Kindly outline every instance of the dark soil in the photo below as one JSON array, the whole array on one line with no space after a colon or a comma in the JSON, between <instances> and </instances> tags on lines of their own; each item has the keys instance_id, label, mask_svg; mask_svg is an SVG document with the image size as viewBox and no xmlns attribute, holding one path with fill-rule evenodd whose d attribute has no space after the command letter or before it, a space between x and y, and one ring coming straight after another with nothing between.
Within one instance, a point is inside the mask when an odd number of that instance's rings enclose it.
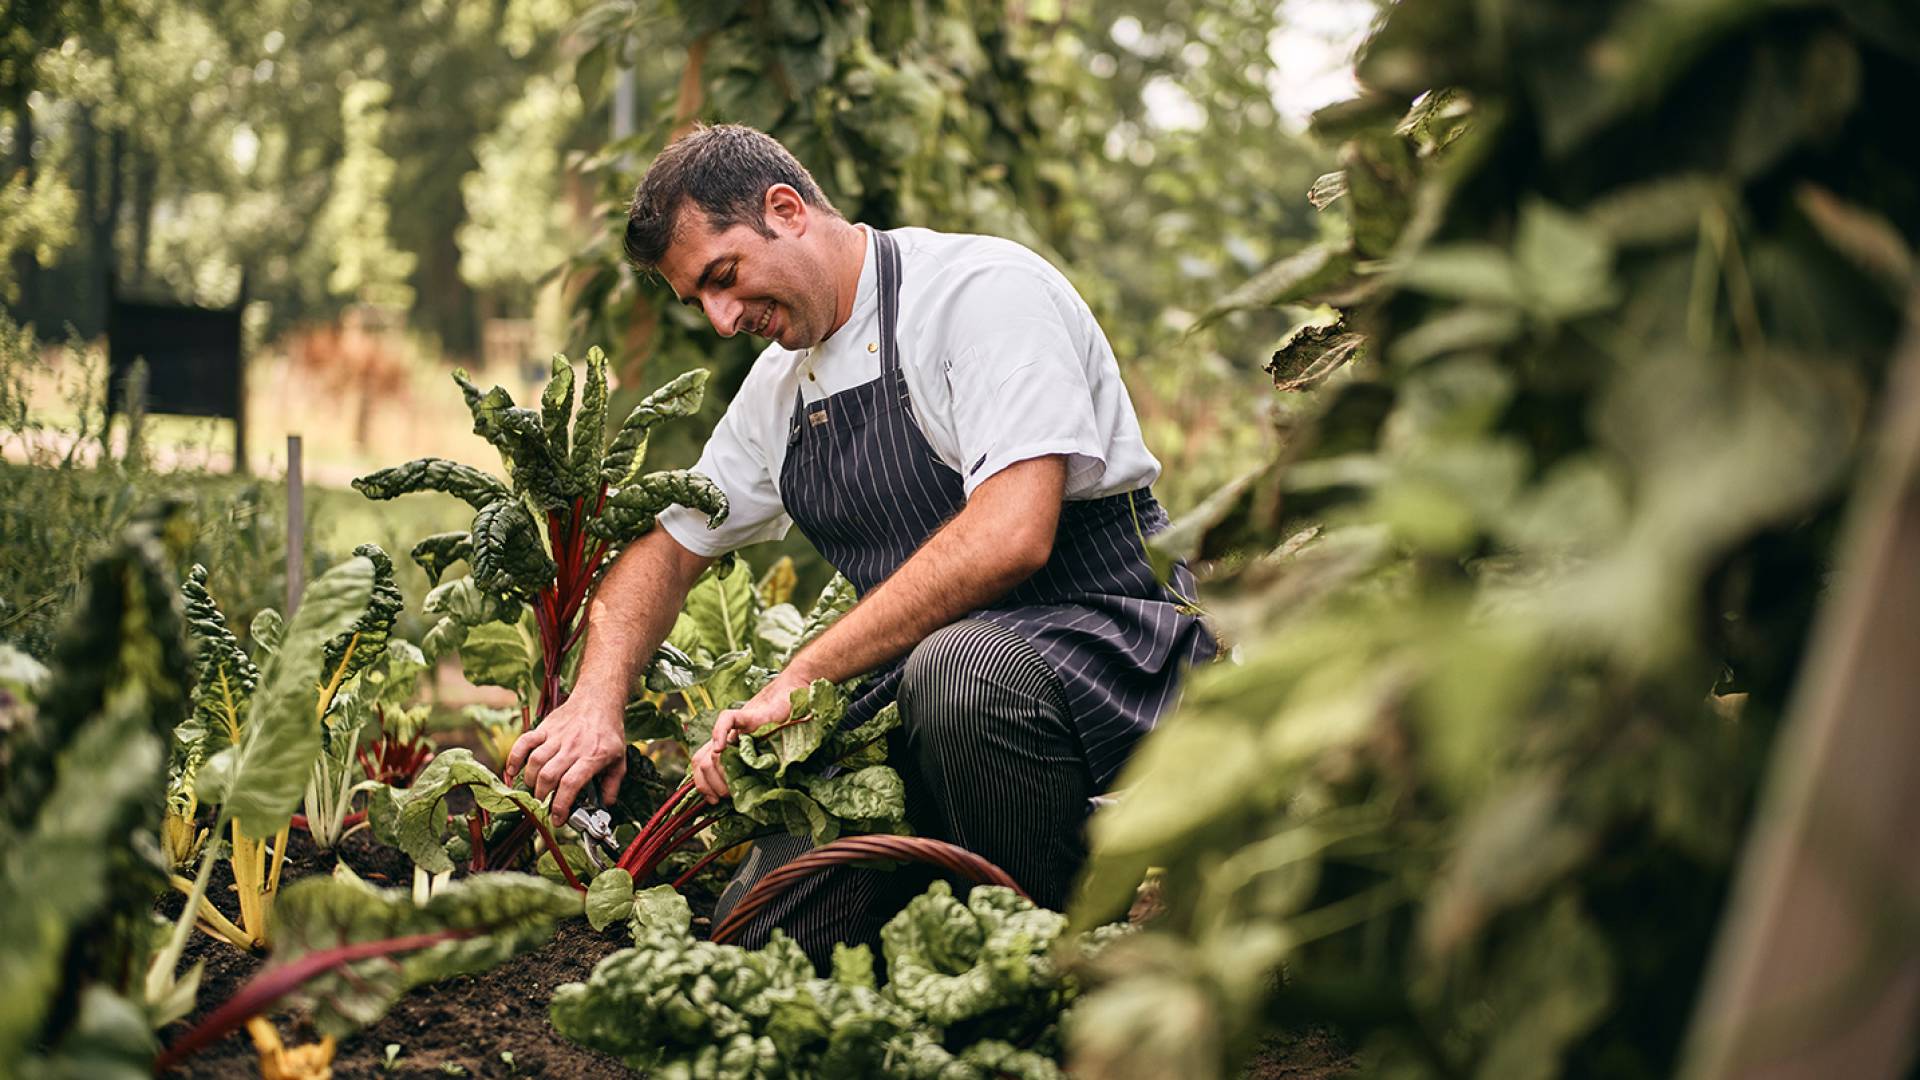
<instances>
[{"instance_id":1,"label":"dark soil","mask_svg":"<svg viewBox=\"0 0 1920 1080\"><path fill-rule=\"evenodd\" d=\"M562 922L549 944L477 976L459 977L418 989L402 998L379 1022L340 1042L334 1063L334 1076L407 1078L545 1076L592 1080L638 1076L615 1059L570 1043L551 1028L546 1010L554 987L584 979L601 958L629 944L623 926L596 933L582 919ZM1330 1080L1351 1075L1354 1063L1348 1051L1328 1032L1271 1035L1248 1064L1245 1080ZM316 851L305 832L293 832L282 881L331 872L340 858L369 882L394 887L410 885L413 866L401 852L375 842L363 829L345 840L338 855ZM186 951L186 963L207 962L195 1012L160 1033L162 1045L170 1044L230 997L262 966L263 961L196 931ZM168 1076L204 1078L258 1078L258 1056L243 1029L200 1051ZM287 1007L269 1014L288 1046L318 1040L304 1016ZM228 867L217 863L208 892L222 911L237 919ZM157 905L164 915L177 916L183 899L172 893ZM700 915L711 910L712 897L690 897ZM387 1046L399 1047L389 1067ZM1152 917L1151 903L1138 916Z\"/></svg>"},{"instance_id":2,"label":"dark soil","mask_svg":"<svg viewBox=\"0 0 1920 1080\"><path fill-rule=\"evenodd\" d=\"M476 1077L537 1076L603 1078L635 1076L617 1060L566 1041L553 1030L547 1018L547 1004L555 985L584 979L598 960L629 943L621 926L595 933L583 920L567 920L548 944L478 976L459 977L418 989L404 997L379 1022L340 1042L333 1065L335 1077L441 1078L452 1074ZM185 954L188 965L205 958L207 965L194 1014L161 1032L162 1045L172 1042L234 993L263 963L197 931ZM250 1078L259 1076L258 1058L244 1029L197 1053L169 1077ZM363 830L346 839L339 857L363 877L378 884L400 886L411 883L412 865L401 852L374 842ZM337 856L317 851L304 833L293 833L283 883L312 874L331 873ZM316 1032L291 1008L269 1014L288 1045L316 1041ZM231 897L231 878L224 863L216 865L209 893L224 912L238 916ZM161 903L162 913L178 914L182 899L174 894ZM389 1043L400 1047L390 1069L385 1067Z\"/></svg>"}]
</instances>

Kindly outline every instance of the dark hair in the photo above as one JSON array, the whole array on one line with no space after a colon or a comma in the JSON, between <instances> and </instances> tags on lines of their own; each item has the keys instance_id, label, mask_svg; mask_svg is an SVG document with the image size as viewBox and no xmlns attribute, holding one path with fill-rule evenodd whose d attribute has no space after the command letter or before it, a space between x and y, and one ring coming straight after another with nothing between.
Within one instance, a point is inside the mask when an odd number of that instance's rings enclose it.
<instances>
[{"instance_id":1,"label":"dark hair","mask_svg":"<svg viewBox=\"0 0 1920 1080\"><path fill-rule=\"evenodd\" d=\"M624 239L625 254L634 267L643 272L655 269L676 234L681 210L689 199L702 210L716 232L744 223L764 235L773 235L764 222L764 193L775 184L791 185L809 206L840 216L810 174L777 140L759 131L739 125L700 126L670 144L654 159L637 187L630 209Z\"/></svg>"}]
</instances>

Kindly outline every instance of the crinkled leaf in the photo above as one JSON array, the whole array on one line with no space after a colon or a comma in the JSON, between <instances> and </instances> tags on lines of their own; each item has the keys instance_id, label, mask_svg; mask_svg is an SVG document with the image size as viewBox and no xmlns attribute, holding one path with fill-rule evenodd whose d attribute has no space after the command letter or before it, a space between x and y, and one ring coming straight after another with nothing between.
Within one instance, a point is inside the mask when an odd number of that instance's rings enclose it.
<instances>
[{"instance_id":1,"label":"crinkled leaf","mask_svg":"<svg viewBox=\"0 0 1920 1080\"><path fill-rule=\"evenodd\" d=\"M754 630L754 652L756 660L769 667L780 667L788 660L800 644L805 628L805 619L791 603L782 602L763 609L758 615Z\"/></svg>"},{"instance_id":2,"label":"crinkled leaf","mask_svg":"<svg viewBox=\"0 0 1920 1080\"><path fill-rule=\"evenodd\" d=\"M384 500L419 491L440 491L461 499L477 510L494 501L511 496L507 487L496 478L474 467L442 458L420 458L352 480L352 486L368 499Z\"/></svg>"},{"instance_id":3,"label":"crinkled leaf","mask_svg":"<svg viewBox=\"0 0 1920 1080\"><path fill-rule=\"evenodd\" d=\"M507 498L490 503L476 514L472 528L473 550L470 558L475 582L486 592L529 599L554 580L557 568L544 546L539 527L525 505L517 499Z\"/></svg>"},{"instance_id":4,"label":"crinkled leaf","mask_svg":"<svg viewBox=\"0 0 1920 1080\"><path fill-rule=\"evenodd\" d=\"M926 894L915 898L881 930L889 977L888 993L926 1017L933 1025L946 1027L1019 1002L1059 979L1047 955L1066 925L1063 915L1036 907L1004 887L976 886L963 907L943 881L936 881Z\"/></svg>"},{"instance_id":5,"label":"crinkled leaf","mask_svg":"<svg viewBox=\"0 0 1920 1080\"><path fill-rule=\"evenodd\" d=\"M570 456L569 445L570 428L574 404L574 373L571 365L563 354L555 354L551 363L551 376L541 396L541 416L549 453L555 462L568 461Z\"/></svg>"},{"instance_id":6,"label":"crinkled leaf","mask_svg":"<svg viewBox=\"0 0 1920 1080\"><path fill-rule=\"evenodd\" d=\"M464 530L433 534L419 541L410 551L410 556L426 574L431 586L439 586L443 575L456 562L471 559L473 551L471 534Z\"/></svg>"},{"instance_id":7,"label":"crinkled leaf","mask_svg":"<svg viewBox=\"0 0 1920 1080\"><path fill-rule=\"evenodd\" d=\"M207 569L196 563L182 585L188 629L196 648L192 714L188 725L182 725L179 735L192 740L186 751L187 772L203 758L233 744L244 722L261 674L240 647L225 618L206 587Z\"/></svg>"},{"instance_id":8,"label":"crinkled leaf","mask_svg":"<svg viewBox=\"0 0 1920 1080\"><path fill-rule=\"evenodd\" d=\"M691 470L666 470L648 474L612 492L600 516L590 523L589 530L593 535L616 544L627 544L650 530L659 513L675 504L707 513L709 527L717 526L728 514L728 504L724 494L707 476Z\"/></svg>"},{"instance_id":9,"label":"crinkled leaf","mask_svg":"<svg viewBox=\"0 0 1920 1080\"><path fill-rule=\"evenodd\" d=\"M904 784L896 770L884 765L874 765L851 772L811 779L804 784L807 791L826 812L848 822L857 822L870 829L876 824L904 822L906 812Z\"/></svg>"},{"instance_id":10,"label":"crinkled leaf","mask_svg":"<svg viewBox=\"0 0 1920 1080\"><path fill-rule=\"evenodd\" d=\"M645 741L676 737L679 733L678 724L671 715L663 712L652 702L643 698L637 698L627 703L623 712L624 736L628 742Z\"/></svg>"},{"instance_id":11,"label":"crinkled leaf","mask_svg":"<svg viewBox=\"0 0 1920 1080\"><path fill-rule=\"evenodd\" d=\"M404 606L404 599L393 577L393 564L383 549L374 544L362 544L354 549L354 555L368 559L374 567L374 586L366 608L350 628L327 642L324 651L323 677L336 685L358 674L385 653L394 621Z\"/></svg>"},{"instance_id":12,"label":"crinkled leaf","mask_svg":"<svg viewBox=\"0 0 1920 1080\"><path fill-rule=\"evenodd\" d=\"M493 622L512 624L520 620L523 608L517 599L505 598L483 591L470 576L441 583L429 591L423 602L423 614L447 616L467 628Z\"/></svg>"},{"instance_id":13,"label":"crinkled leaf","mask_svg":"<svg viewBox=\"0 0 1920 1080\"><path fill-rule=\"evenodd\" d=\"M608 405L607 358L599 346L593 346L587 352L579 406L574 422L570 472L575 484L583 494L597 489L600 482L599 470L605 439L606 414Z\"/></svg>"},{"instance_id":14,"label":"crinkled leaf","mask_svg":"<svg viewBox=\"0 0 1920 1080\"><path fill-rule=\"evenodd\" d=\"M575 493L564 475L564 458L556 458L550 447L540 412L515 406L508 391L496 385L483 395L460 368L453 373L474 418L473 431L495 446L507 465L514 493L550 510L564 506ZM476 543L481 529L475 525Z\"/></svg>"},{"instance_id":15,"label":"crinkled leaf","mask_svg":"<svg viewBox=\"0 0 1920 1080\"><path fill-rule=\"evenodd\" d=\"M335 566L308 585L281 646L263 672L238 745L226 749L203 765L199 791L204 802L224 804L225 812L237 820L246 836L268 838L285 825L303 796L307 774L321 751L319 701L324 646L363 617L374 595L376 574L371 560L357 556Z\"/></svg>"},{"instance_id":16,"label":"crinkled leaf","mask_svg":"<svg viewBox=\"0 0 1920 1080\"><path fill-rule=\"evenodd\" d=\"M685 897L670 885L660 885L632 892L630 926L635 939L662 935L682 938L690 932L692 917L691 909Z\"/></svg>"},{"instance_id":17,"label":"crinkled leaf","mask_svg":"<svg viewBox=\"0 0 1920 1080\"><path fill-rule=\"evenodd\" d=\"M529 813L547 821L546 809L530 792L508 786L464 748L453 748L440 752L415 778L410 787L394 791L396 845L422 868L435 874L453 870L453 865L444 848L447 796L457 788L466 788L477 805L491 813Z\"/></svg>"},{"instance_id":18,"label":"crinkled leaf","mask_svg":"<svg viewBox=\"0 0 1920 1080\"><path fill-rule=\"evenodd\" d=\"M679 376L649 395L629 413L609 444L602 460L600 474L601 481L611 488L624 487L638 474L643 464L648 434L652 427L661 421L691 415L700 408L709 371L697 369Z\"/></svg>"}]
</instances>

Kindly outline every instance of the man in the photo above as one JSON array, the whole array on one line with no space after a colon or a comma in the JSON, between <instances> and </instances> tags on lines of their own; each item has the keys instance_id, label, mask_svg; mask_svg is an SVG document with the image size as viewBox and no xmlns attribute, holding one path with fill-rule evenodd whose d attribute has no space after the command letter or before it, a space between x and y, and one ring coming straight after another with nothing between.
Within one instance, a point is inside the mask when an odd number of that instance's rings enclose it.
<instances>
[{"instance_id":1,"label":"man","mask_svg":"<svg viewBox=\"0 0 1920 1080\"><path fill-rule=\"evenodd\" d=\"M1006 869L1040 904L1062 907L1085 856L1085 817L1138 738L1172 699L1183 664L1211 655L1212 641L1175 595L1155 581L1140 541L1167 520L1146 489L1157 475L1105 336L1067 280L1037 255L1007 240L903 229L888 233L846 222L780 143L750 128L701 127L668 147L651 165L634 198L624 244L634 266L657 274L724 337L743 332L770 339L695 466L726 492L732 511L720 528L677 507L609 569L591 605L585 653L571 698L513 746L507 771L532 770L534 792L564 818L580 790L597 775L610 802L625 770L621 714L636 672L667 634L694 580L719 554L799 528L856 587L861 601L749 702L719 715L712 741L693 756L693 779L710 800L726 793L718 756L731 738L787 718L789 693L820 677L837 681L876 671L854 706L863 717L898 696L904 722L891 759L905 778L915 828L969 848ZM754 945L780 924L820 963L837 940L870 940L897 907L900 877L850 869L816 876L766 909L741 940ZM805 850L806 842L785 837L759 843L722 899L720 916L765 872ZM1184 567L1175 587L1192 594Z\"/></svg>"}]
</instances>

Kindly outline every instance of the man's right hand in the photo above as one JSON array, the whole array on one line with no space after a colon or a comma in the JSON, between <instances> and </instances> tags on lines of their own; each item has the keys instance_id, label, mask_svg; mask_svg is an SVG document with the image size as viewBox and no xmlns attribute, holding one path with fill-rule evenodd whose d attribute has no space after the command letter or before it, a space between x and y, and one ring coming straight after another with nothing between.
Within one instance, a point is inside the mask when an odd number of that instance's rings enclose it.
<instances>
[{"instance_id":1,"label":"man's right hand","mask_svg":"<svg viewBox=\"0 0 1920 1080\"><path fill-rule=\"evenodd\" d=\"M504 778L511 785L523 767L530 769L533 793L539 799L555 796L550 812L553 820L566 821L581 790L599 774L603 804L612 805L627 768L623 702L586 693L576 693L552 712L536 728L522 734L513 745L507 759Z\"/></svg>"}]
</instances>

